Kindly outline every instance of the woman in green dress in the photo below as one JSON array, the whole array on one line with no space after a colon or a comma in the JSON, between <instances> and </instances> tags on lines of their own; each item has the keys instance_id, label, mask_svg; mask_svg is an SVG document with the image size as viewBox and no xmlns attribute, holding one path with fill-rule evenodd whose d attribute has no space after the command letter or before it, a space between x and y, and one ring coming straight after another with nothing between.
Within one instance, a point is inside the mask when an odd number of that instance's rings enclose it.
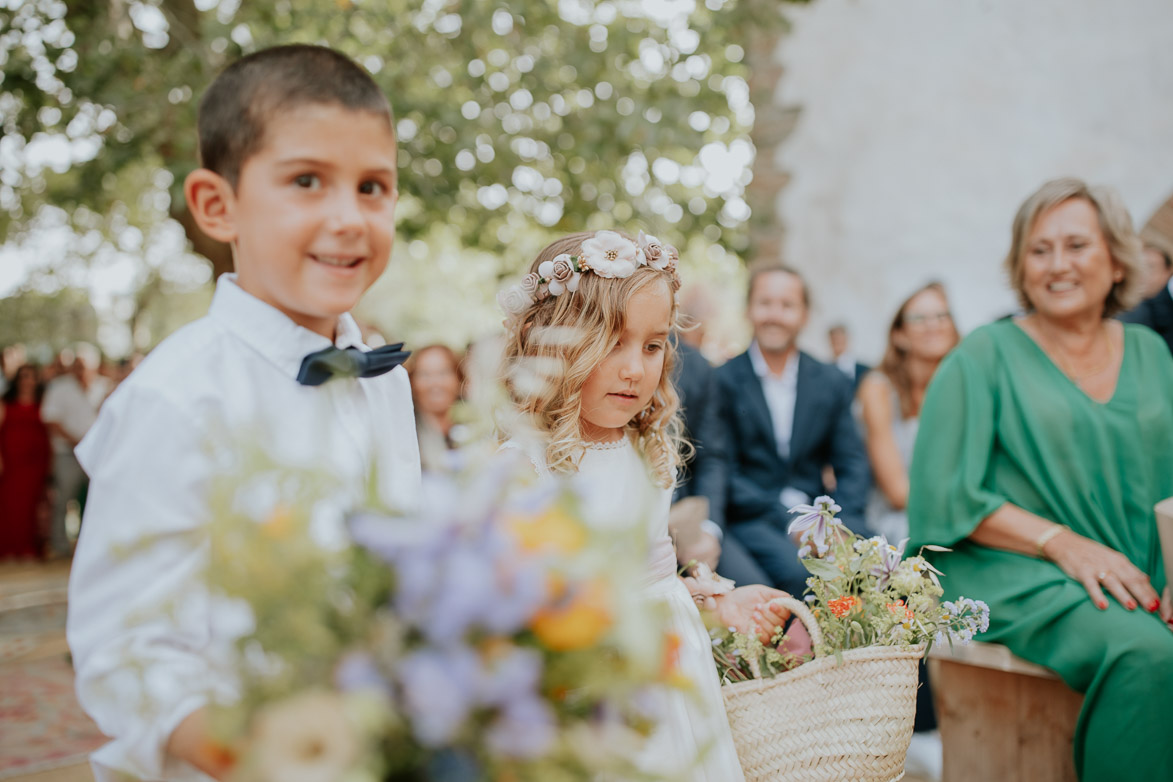
<instances>
[{"instance_id":1,"label":"woman in green dress","mask_svg":"<svg viewBox=\"0 0 1173 782\"><path fill-rule=\"evenodd\" d=\"M964 594L990 604L990 631L983 639L1004 644L1019 656L1055 670L1074 689L1086 694L1075 737L1075 766L1082 780L1173 780L1173 606L1166 586L1153 505L1173 493L1173 357L1155 332L1111 319L1134 304L1141 283L1140 244L1117 194L1069 178L1047 183L1023 204L1016 217L1006 268L1027 315L978 328L942 363L926 394L910 477L910 550L929 542L953 549L935 556L949 598Z\"/></svg>"}]
</instances>

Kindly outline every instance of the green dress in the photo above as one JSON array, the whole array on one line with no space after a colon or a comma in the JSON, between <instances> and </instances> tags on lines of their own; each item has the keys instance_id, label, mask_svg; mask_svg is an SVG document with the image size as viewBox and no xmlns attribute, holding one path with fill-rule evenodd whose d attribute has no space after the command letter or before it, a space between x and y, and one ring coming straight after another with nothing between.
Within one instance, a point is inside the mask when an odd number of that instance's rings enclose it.
<instances>
[{"instance_id":1,"label":"green dress","mask_svg":"<svg viewBox=\"0 0 1173 782\"><path fill-rule=\"evenodd\" d=\"M954 549L934 556L948 599L963 595L989 603L991 629L980 640L1002 643L1021 657L1055 670L1074 690L1087 693L1075 735L1075 764L1081 780L1118 780L1126 767L1128 780L1173 780L1173 633L1158 617L1140 608L1130 612L1110 597L1107 611L1097 609L1082 586L1049 561L975 544L967 539L978 524L1007 501L1121 552L1150 576L1159 595L1165 581L1153 505L1173 493L1173 359L1163 341L1147 328L1125 324L1123 359L1116 391L1107 403L1097 403L1071 382L1018 325L1007 319L977 329L942 362L926 394L910 474L910 552L929 542Z\"/></svg>"}]
</instances>

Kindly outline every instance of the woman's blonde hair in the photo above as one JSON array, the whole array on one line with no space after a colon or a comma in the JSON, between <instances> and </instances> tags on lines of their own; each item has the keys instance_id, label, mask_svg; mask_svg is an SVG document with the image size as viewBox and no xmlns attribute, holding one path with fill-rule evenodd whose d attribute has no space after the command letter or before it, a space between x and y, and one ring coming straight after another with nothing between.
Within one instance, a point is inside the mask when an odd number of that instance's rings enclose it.
<instances>
[{"instance_id":1,"label":"woman's blonde hair","mask_svg":"<svg viewBox=\"0 0 1173 782\"><path fill-rule=\"evenodd\" d=\"M897 393L900 404L902 418L907 419L919 415L913 397L911 380L908 371L907 350L898 346L895 337L896 333L906 326L906 312L911 302L925 292L934 292L940 295L949 311L948 299L944 286L938 282L931 282L914 291L899 307L890 325L886 349L878 370L885 375ZM950 312L950 326L954 332L953 347L959 342L960 338Z\"/></svg>"},{"instance_id":2,"label":"woman's blonde hair","mask_svg":"<svg viewBox=\"0 0 1173 782\"><path fill-rule=\"evenodd\" d=\"M1084 199L1094 208L1111 257L1122 268L1123 278L1112 286L1105 301L1103 317L1108 318L1133 308L1140 301L1144 284L1144 269L1142 261L1142 243L1134 229L1131 217L1115 189L1103 186L1091 187L1081 180L1069 177L1048 181L1026 199L1019 209L1013 222L1011 247L1003 263L1011 284L1025 310L1032 310L1033 306L1024 290L1024 260L1030 233L1037 220L1044 212L1071 199Z\"/></svg>"},{"instance_id":3,"label":"woman's blonde hair","mask_svg":"<svg viewBox=\"0 0 1173 782\"><path fill-rule=\"evenodd\" d=\"M672 299L670 324L676 326L679 280L675 274L645 265L626 278L604 278L592 273L582 273L577 290L537 301L507 321L504 375L512 400L549 438L545 460L552 472L575 472L586 448L581 423L582 390L589 376L608 354L625 327L627 304L635 294L662 281ZM657 484L666 487L674 485L681 460L682 424L679 414L680 402L670 377L676 360L673 340L665 340L663 373L649 404L624 427L649 464ZM594 232L581 232L556 240L539 252L530 267L535 274L540 264L562 254L579 255L583 241L594 236Z\"/></svg>"}]
</instances>

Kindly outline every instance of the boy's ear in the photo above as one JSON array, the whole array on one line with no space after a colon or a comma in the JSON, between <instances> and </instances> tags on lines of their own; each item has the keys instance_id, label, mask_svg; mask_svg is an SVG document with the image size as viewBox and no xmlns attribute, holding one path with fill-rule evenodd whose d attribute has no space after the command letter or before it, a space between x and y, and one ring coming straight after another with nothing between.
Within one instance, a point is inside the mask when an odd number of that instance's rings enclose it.
<instances>
[{"instance_id":1,"label":"boy's ear","mask_svg":"<svg viewBox=\"0 0 1173 782\"><path fill-rule=\"evenodd\" d=\"M184 192L188 207L199 228L211 238L224 243L231 243L237 236L234 217L235 198L233 189L227 180L218 174L206 168L198 168L190 173L185 179Z\"/></svg>"}]
</instances>

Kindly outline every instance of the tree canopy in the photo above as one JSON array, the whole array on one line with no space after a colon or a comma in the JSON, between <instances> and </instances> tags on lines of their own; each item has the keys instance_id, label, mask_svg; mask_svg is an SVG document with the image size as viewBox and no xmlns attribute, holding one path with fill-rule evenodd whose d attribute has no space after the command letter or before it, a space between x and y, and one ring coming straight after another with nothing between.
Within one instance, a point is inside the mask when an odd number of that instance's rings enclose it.
<instances>
[{"instance_id":1,"label":"tree canopy","mask_svg":"<svg viewBox=\"0 0 1173 782\"><path fill-rule=\"evenodd\" d=\"M231 266L226 250L198 233L183 204L182 179L197 163L195 111L202 90L225 64L244 53L283 42L326 43L363 63L389 95L396 114L400 159L400 241L436 237L501 261L496 275L517 268L550 233L629 224L677 239L717 243L736 253L747 251L749 209L743 197L753 150L748 136L754 117L747 84L746 40L784 24L775 0L662 0L656 3L583 0L278 0L259 4L222 0L0 0L0 122L0 233L16 242L47 220L66 223L81 238L68 251L70 262L87 261L104 243L143 252L171 216L218 274Z\"/></svg>"}]
</instances>

